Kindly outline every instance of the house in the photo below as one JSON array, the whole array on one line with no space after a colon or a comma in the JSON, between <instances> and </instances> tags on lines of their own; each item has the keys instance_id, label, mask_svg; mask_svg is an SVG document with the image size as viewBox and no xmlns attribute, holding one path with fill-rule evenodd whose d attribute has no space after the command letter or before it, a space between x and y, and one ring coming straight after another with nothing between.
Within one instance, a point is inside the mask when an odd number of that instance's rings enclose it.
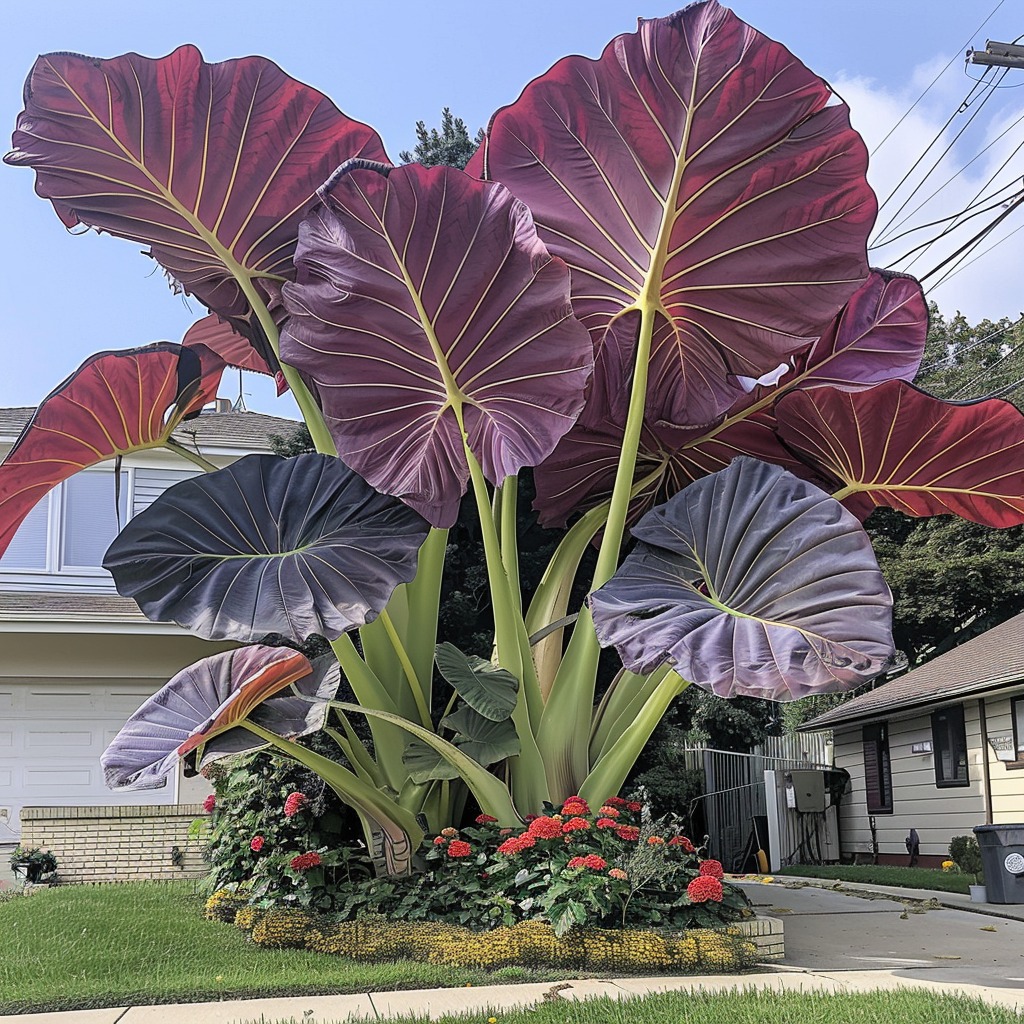
<instances>
[{"instance_id":1,"label":"house","mask_svg":"<svg viewBox=\"0 0 1024 1024\"><path fill-rule=\"evenodd\" d=\"M840 846L843 857L906 865L906 839L913 828L920 837L920 864L937 867L946 857L951 837L970 834L973 826L985 823L1005 824L1024 821L1024 614L1020 614L904 675L864 693L801 726L801 730L833 730L835 767L848 770L852 783L840 806Z\"/></svg>"},{"instance_id":2,"label":"house","mask_svg":"<svg viewBox=\"0 0 1024 1024\"><path fill-rule=\"evenodd\" d=\"M88 880L132 876L174 877L184 868L195 867L195 843L187 843L187 829L210 790L205 780L177 778L160 790L113 793L104 786L99 756L132 712L179 670L201 658L232 646L192 637L174 624L149 622L130 599L120 597L100 562L122 523L148 506L163 490L202 471L169 450L153 448L124 458L117 488L112 460L73 476L48 494L27 517L0 562L0 844L16 842L53 849L65 879ZM181 425L173 436L221 468L247 453L271 451L270 435L289 435L298 424L291 420L250 412L232 412L222 399L217 408ZM6 454L33 413L31 408L0 409L0 457Z\"/></svg>"}]
</instances>

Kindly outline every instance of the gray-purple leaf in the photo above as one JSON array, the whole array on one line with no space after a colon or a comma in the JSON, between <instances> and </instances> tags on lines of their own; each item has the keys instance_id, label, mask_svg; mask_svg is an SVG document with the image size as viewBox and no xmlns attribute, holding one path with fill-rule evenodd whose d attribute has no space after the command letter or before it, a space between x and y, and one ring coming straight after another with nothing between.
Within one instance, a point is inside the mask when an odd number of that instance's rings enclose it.
<instances>
[{"instance_id":1,"label":"gray-purple leaf","mask_svg":"<svg viewBox=\"0 0 1024 1024\"><path fill-rule=\"evenodd\" d=\"M150 507L130 521L108 551L104 562L122 595L133 597L150 620L175 622L206 638L249 642L274 632L299 642L315 632L332 639L375 618L398 585L415 576L418 550L429 529L422 518L402 503L378 493L337 459L309 453L288 459L270 455L249 455L225 469L185 481L164 492Z\"/></svg>"},{"instance_id":2,"label":"gray-purple leaf","mask_svg":"<svg viewBox=\"0 0 1024 1024\"><path fill-rule=\"evenodd\" d=\"M781 701L857 687L883 671L892 659L891 597L861 523L828 494L778 467L740 456L726 469L693 484L642 518L632 532L640 542L613 578L589 599L601 645L616 647L627 669L644 674L667 662L683 677L723 697L746 695Z\"/></svg>"},{"instance_id":3,"label":"gray-purple leaf","mask_svg":"<svg viewBox=\"0 0 1024 1024\"><path fill-rule=\"evenodd\" d=\"M130 717L100 759L109 788L138 790L161 787L181 759L220 734L231 731L267 698L312 673L312 666L303 654L290 649L256 645L208 657L180 671Z\"/></svg>"}]
</instances>

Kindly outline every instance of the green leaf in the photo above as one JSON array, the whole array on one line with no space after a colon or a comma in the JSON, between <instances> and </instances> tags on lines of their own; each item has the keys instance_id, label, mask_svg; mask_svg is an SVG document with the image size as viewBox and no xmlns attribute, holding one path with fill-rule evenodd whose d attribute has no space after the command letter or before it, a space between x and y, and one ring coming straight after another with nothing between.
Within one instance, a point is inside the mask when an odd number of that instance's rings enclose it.
<instances>
[{"instance_id":1,"label":"green leaf","mask_svg":"<svg viewBox=\"0 0 1024 1024\"><path fill-rule=\"evenodd\" d=\"M485 718L495 722L502 722L508 719L516 705L518 682L510 672L476 656L467 656L451 643L441 643L436 648L435 659L439 671L471 708Z\"/></svg>"},{"instance_id":2,"label":"green leaf","mask_svg":"<svg viewBox=\"0 0 1024 1024\"><path fill-rule=\"evenodd\" d=\"M402 761L408 771L410 779L418 785L435 780L452 780L460 777L460 771L442 755L425 743L414 739L406 744L402 757Z\"/></svg>"}]
</instances>

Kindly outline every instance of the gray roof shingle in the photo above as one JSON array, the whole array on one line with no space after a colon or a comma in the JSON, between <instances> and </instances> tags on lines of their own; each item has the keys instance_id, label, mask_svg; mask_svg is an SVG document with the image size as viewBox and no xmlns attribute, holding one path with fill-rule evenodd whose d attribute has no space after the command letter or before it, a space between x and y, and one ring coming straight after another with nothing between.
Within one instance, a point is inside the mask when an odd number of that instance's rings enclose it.
<instances>
[{"instance_id":1,"label":"gray roof shingle","mask_svg":"<svg viewBox=\"0 0 1024 1024\"><path fill-rule=\"evenodd\" d=\"M1021 613L904 675L873 689L802 725L801 730L829 728L837 724L882 717L910 709L949 701L1024 681L1024 613Z\"/></svg>"},{"instance_id":2,"label":"gray roof shingle","mask_svg":"<svg viewBox=\"0 0 1024 1024\"><path fill-rule=\"evenodd\" d=\"M298 421L261 413L245 411L241 412L205 412L195 419L180 425L173 435L176 440L190 447L196 444L202 449L241 449L258 452L271 450L269 438L272 434L287 435L300 425ZM15 440L36 410L32 407L0 408L0 441Z\"/></svg>"}]
</instances>

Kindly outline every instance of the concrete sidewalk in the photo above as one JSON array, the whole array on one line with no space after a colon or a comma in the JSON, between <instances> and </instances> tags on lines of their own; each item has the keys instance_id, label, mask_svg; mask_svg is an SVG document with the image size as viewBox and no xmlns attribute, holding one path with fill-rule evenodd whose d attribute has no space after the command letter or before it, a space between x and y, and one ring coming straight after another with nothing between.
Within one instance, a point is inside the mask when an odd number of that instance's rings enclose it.
<instances>
[{"instance_id":1,"label":"concrete sidewalk","mask_svg":"<svg viewBox=\"0 0 1024 1024\"><path fill-rule=\"evenodd\" d=\"M777 971L723 976L593 979L547 984L508 985L472 988L417 990L383 993L225 1001L2 1016L1 1024L233 1024L292 1021L296 1024L340 1024L347 1020L385 1019L406 1013L436 1018L446 1014L474 1014L483 1016L513 1008L529 1008L553 999L580 1000L605 996L622 1000L661 991L694 991L717 992L751 989L781 992L852 993L886 990L920 989L949 994L961 994L1015 1010L1024 1009L1024 992L981 986L904 978L891 971L812 972L808 971Z\"/></svg>"}]
</instances>

